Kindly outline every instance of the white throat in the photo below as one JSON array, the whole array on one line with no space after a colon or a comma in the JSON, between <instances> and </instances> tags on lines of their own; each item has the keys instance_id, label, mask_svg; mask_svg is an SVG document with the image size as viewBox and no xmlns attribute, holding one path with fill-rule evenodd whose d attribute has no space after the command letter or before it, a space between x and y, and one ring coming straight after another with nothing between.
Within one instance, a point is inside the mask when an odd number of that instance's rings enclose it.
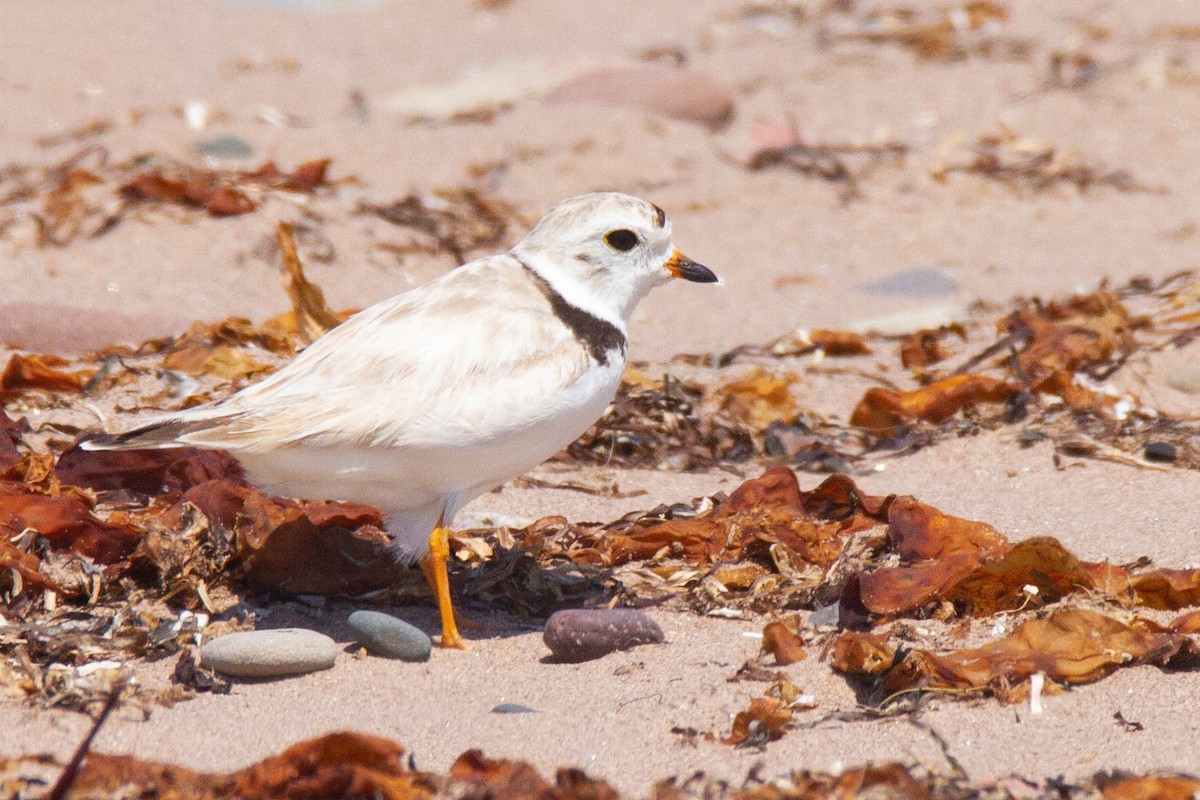
<instances>
[{"instance_id":1,"label":"white throat","mask_svg":"<svg viewBox=\"0 0 1200 800\"><path fill-rule=\"evenodd\" d=\"M599 293L572 274L558 266L554 260L536 252L522 252L515 248L509 253L540 277L569 304L591 315L616 326L623 334L627 334L627 316L640 297L636 297L625 307L625 298L609 296Z\"/></svg>"}]
</instances>

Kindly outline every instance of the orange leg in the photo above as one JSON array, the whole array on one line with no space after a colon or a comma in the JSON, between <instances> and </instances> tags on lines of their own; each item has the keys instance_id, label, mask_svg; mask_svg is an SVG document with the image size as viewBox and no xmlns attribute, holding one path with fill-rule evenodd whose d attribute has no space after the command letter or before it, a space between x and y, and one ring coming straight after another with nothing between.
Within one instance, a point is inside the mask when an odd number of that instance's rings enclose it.
<instances>
[{"instance_id":1,"label":"orange leg","mask_svg":"<svg viewBox=\"0 0 1200 800\"><path fill-rule=\"evenodd\" d=\"M447 568L447 560L449 555L448 531L444 526L440 516L429 538L429 555L420 561L420 565L437 599L442 625L442 635L439 646L447 648L467 649L467 645L459 634L450 595Z\"/></svg>"}]
</instances>

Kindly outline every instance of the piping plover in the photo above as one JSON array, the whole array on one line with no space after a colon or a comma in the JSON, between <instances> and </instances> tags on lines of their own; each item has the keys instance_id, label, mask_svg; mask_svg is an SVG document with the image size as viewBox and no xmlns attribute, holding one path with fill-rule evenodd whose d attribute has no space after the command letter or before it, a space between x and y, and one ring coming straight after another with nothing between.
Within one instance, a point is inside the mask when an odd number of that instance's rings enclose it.
<instances>
[{"instance_id":1,"label":"piping plover","mask_svg":"<svg viewBox=\"0 0 1200 800\"><path fill-rule=\"evenodd\" d=\"M423 286L373 305L324 335L271 376L220 401L154 418L125 433L93 437L82 444L85 449L136 449L186 446L227 450L242 463L251 482L270 492L291 497L333 498L370 504L383 509L400 557L419 560L439 602L443 647L464 647L455 623L447 581L448 526L465 503L546 460L583 433L605 410L619 385L625 364L628 316L649 290L675 277L702 283L718 282L714 273L673 248L669 219L657 205L623 194L595 192L558 203L511 251L470 262Z\"/></svg>"}]
</instances>

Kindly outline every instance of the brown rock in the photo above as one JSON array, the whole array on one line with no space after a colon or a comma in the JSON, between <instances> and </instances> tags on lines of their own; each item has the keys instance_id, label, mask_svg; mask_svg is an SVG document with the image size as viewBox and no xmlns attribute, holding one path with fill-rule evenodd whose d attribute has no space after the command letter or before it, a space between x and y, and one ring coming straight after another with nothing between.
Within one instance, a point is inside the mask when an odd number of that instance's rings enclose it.
<instances>
[{"instance_id":1,"label":"brown rock","mask_svg":"<svg viewBox=\"0 0 1200 800\"><path fill-rule=\"evenodd\" d=\"M555 612L547 621L543 634L544 642L558 661L569 663L583 662L602 657L610 653L643 644L663 642L664 638L661 628L645 614L632 609L573 609Z\"/></svg>"},{"instance_id":2,"label":"brown rock","mask_svg":"<svg viewBox=\"0 0 1200 800\"><path fill-rule=\"evenodd\" d=\"M670 117L699 123L714 129L724 127L734 115L735 100L731 90L707 77L690 71L654 64L601 68L580 74L555 87L548 95L549 101L564 103L591 103L640 108Z\"/></svg>"}]
</instances>

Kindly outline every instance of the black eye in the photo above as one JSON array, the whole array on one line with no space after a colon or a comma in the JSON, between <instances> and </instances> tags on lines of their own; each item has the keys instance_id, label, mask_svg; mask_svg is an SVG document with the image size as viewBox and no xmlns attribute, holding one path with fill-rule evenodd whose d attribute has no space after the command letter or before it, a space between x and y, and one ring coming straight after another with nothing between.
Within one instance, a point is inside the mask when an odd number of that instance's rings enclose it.
<instances>
[{"instance_id":1,"label":"black eye","mask_svg":"<svg viewBox=\"0 0 1200 800\"><path fill-rule=\"evenodd\" d=\"M618 229L607 233L604 238L607 244L620 251L628 251L635 247L638 243L638 238L635 233L627 229Z\"/></svg>"}]
</instances>

